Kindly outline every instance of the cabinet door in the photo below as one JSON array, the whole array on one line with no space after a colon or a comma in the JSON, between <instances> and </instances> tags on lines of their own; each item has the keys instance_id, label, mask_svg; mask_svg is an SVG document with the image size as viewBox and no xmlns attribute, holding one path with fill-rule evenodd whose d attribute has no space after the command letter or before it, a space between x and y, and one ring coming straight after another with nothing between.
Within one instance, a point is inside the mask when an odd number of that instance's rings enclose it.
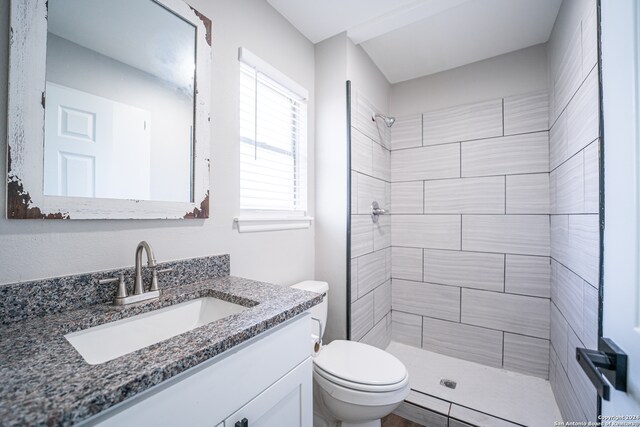
<instances>
[{"instance_id":1,"label":"cabinet door","mask_svg":"<svg viewBox=\"0 0 640 427\"><path fill-rule=\"evenodd\" d=\"M308 358L294 369L225 420L223 427L312 427L312 359Z\"/></svg>"}]
</instances>

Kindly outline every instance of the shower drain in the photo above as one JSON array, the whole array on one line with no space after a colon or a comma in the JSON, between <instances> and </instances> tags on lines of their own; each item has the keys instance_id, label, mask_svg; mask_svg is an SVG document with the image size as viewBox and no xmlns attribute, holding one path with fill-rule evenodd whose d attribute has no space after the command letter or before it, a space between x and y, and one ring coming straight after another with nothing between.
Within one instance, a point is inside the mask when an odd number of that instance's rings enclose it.
<instances>
[{"instance_id":1,"label":"shower drain","mask_svg":"<svg viewBox=\"0 0 640 427\"><path fill-rule=\"evenodd\" d=\"M440 381L440 385L444 386L451 389L455 389L457 385L457 384L455 381L447 379L443 379Z\"/></svg>"}]
</instances>

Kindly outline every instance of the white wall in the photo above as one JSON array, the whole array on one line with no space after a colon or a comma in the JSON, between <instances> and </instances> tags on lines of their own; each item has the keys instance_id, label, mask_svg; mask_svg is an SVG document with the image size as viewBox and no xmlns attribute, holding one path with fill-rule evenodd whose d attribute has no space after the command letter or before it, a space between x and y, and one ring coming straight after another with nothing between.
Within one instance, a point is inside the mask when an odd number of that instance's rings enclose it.
<instances>
[{"instance_id":1,"label":"white wall","mask_svg":"<svg viewBox=\"0 0 640 427\"><path fill-rule=\"evenodd\" d=\"M357 46L348 38L347 49L347 77L355 85L357 89L363 93L371 103L381 110L384 114L388 113L389 105L389 99L392 87L383 74L377 67L361 46Z\"/></svg>"},{"instance_id":2,"label":"white wall","mask_svg":"<svg viewBox=\"0 0 640 427\"><path fill-rule=\"evenodd\" d=\"M238 128L239 74L237 52L238 46L245 46L309 90L308 130L309 156L309 211L314 215L314 46L265 2L248 0L191 0L191 4L212 20L213 26L211 176L211 211L209 220L110 221L106 220L67 221L13 220L0 219L0 284L113 268L132 265L135 246L142 239L149 241L159 261L230 252L232 274L276 283L289 284L314 277L314 229L248 234L239 234L233 228L233 218L239 214L239 163ZM0 2L0 57L4 66L0 67L0 135L6 135L6 94L9 23L8 2ZM0 201L4 209L6 203L4 186L2 186ZM6 176L6 163L1 161L0 176ZM2 136L3 157L5 140Z\"/></svg>"},{"instance_id":3,"label":"white wall","mask_svg":"<svg viewBox=\"0 0 640 427\"><path fill-rule=\"evenodd\" d=\"M316 132L316 249L316 279L329 282L328 319L324 341L346 338L347 295L346 288L347 258L346 248L347 236L347 140L346 113L346 91L347 69L346 34L342 33L317 44L315 48L316 74L316 105L317 109Z\"/></svg>"},{"instance_id":4,"label":"white wall","mask_svg":"<svg viewBox=\"0 0 640 427\"><path fill-rule=\"evenodd\" d=\"M541 44L457 68L393 85L390 100L390 114L395 115L403 115L429 111L452 106L547 89L547 63L546 46Z\"/></svg>"}]
</instances>

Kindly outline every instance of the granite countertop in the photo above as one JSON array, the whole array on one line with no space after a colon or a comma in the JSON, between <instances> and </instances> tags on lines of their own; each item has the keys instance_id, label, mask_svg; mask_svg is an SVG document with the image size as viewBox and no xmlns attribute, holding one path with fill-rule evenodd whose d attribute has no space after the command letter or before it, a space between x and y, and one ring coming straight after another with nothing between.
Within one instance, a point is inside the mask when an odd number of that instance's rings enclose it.
<instances>
[{"instance_id":1,"label":"granite countertop","mask_svg":"<svg viewBox=\"0 0 640 427\"><path fill-rule=\"evenodd\" d=\"M0 423L4 426L31 425L69 425L82 421L159 383L207 360L303 312L322 301L319 294L230 276L226 276L162 290L159 300L143 302L127 306L101 304L81 309L35 318L0 326ZM247 310L99 365L89 365L64 337L65 334L204 296L211 296L249 307Z\"/></svg>"}]
</instances>

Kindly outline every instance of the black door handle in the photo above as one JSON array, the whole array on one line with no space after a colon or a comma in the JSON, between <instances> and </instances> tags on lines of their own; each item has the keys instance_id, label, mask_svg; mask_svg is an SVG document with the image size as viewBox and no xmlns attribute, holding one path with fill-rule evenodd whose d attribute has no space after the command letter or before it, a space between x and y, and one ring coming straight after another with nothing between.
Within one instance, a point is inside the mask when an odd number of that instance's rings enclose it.
<instances>
[{"instance_id":1,"label":"black door handle","mask_svg":"<svg viewBox=\"0 0 640 427\"><path fill-rule=\"evenodd\" d=\"M249 427L248 419L247 418L243 418L241 421L237 421L234 426L235 427Z\"/></svg>"},{"instance_id":2,"label":"black door handle","mask_svg":"<svg viewBox=\"0 0 640 427\"><path fill-rule=\"evenodd\" d=\"M599 395L607 402L610 398L610 389L609 382L617 390L626 391L627 367L627 355L611 340L607 338L599 338L598 351L581 348L576 348L576 358L582 368L596 389Z\"/></svg>"}]
</instances>

